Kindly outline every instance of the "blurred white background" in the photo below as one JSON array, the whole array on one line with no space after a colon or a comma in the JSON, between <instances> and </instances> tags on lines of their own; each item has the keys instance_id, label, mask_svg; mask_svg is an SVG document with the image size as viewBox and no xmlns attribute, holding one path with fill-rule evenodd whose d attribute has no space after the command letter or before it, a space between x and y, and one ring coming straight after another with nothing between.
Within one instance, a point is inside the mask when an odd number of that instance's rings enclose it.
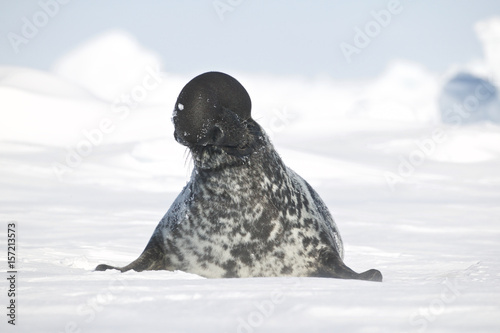
<instances>
[{"instance_id":1,"label":"blurred white background","mask_svg":"<svg viewBox=\"0 0 500 333\"><path fill-rule=\"evenodd\" d=\"M386 0L369 0L352 2L330 1L302 1L298 0L264 1L229 0L213 1L167 1L149 0L141 1L97 0L81 1L71 0L18 1L0 0L0 64L24 66L48 70L67 52L102 33L112 30L122 30L134 37L141 45L155 53L160 58L165 72L190 74L213 70L309 76L328 76L338 79L364 78L379 75L393 59L403 59L419 63L433 71L444 72L452 64L464 64L483 57L483 51L473 28L476 22L500 13L500 2L493 0L468 1L464 0L415 1L411 0L390 1ZM353 44L357 27L362 30L374 19L372 11L378 13L390 6L398 8L398 13L391 16L389 24L381 29L366 47L348 63L340 47L342 42ZM26 17L32 24L34 16L40 26L34 38L20 45L17 54L7 35L12 32L21 36ZM49 9L54 2L59 5L47 22L39 14L44 2Z\"/></svg>"}]
</instances>

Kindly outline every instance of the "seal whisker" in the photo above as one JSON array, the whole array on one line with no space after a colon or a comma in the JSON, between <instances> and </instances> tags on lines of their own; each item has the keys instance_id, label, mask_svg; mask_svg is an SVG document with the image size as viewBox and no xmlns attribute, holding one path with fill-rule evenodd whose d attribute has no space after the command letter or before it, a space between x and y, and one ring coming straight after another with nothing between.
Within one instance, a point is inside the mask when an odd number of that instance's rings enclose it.
<instances>
[{"instance_id":1,"label":"seal whisker","mask_svg":"<svg viewBox=\"0 0 500 333\"><path fill-rule=\"evenodd\" d=\"M186 168L187 172L189 173L189 170L192 168L193 164L193 159L192 154L189 148L187 146L186 148L183 155L185 161L184 162L184 167ZM190 175L188 174L188 176Z\"/></svg>"}]
</instances>

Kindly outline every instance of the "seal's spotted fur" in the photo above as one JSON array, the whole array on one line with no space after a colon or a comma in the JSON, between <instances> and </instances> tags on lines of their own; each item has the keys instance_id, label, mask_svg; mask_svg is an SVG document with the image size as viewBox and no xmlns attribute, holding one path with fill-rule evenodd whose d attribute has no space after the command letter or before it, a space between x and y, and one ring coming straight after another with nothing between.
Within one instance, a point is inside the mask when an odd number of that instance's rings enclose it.
<instances>
[{"instance_id":1,"label":"seal's spotted fur","mask_svg":"<svg viewBox=\"0 0 500 333\"><path fill-rule=\"evenodd\" d=\"M326 206L310 185L294 172L285 166L262 129L250 116L241 119L242 112L237 110L235 120L214 120L197 133L186 133L181 120L176 119L179 112L190 112L182 102L186 103L181 92L174 115L174 122L176 126L176 139L190 148L195 165L191 179L160 222L142 255L135 261L119 270L180 270L211 278L232 277L312 276L361 279L381 281L383 277L379 271L373 269L358 275L343 263L343 245L337 228ZM231 79L238 82L225 74L212 72L198 76L214 81ZM227 139L228 127L234 128L236 120L239 130L238 135ZM102 270L115 267L100 265L95 269ZM196 90L200 88L187 85L184 89ZM210 132L214 125L217 129L214 136ZM207 97L200 93L200 99ZM223 112L231 112L225 107ZM224 145L216 144L222 140Z\"/></svg>"}]
</instances>

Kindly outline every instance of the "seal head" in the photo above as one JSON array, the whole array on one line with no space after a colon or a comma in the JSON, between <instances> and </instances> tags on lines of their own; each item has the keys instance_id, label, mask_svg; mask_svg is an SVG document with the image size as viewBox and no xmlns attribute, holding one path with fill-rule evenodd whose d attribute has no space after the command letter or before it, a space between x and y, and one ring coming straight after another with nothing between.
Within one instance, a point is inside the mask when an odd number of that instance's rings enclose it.
<instances>
[{"instance_id":1,"label":"seal head","mask_svg":"<svg viewBox=\"0 0 500 333\"><path fill-rule=\"evenodd\" d=\"M209 72L200 75L191 80L181 91L175 105L173 120L175 127L174 137L180 143L191 148L197 146L215 146L224 147L232 154L241 156L248 155L250 151L245 133L247 131L246 123L251 120L251 101L249 95L243 86L234 78L226 74L218 72Z\"/></svg>"}]
</instances>

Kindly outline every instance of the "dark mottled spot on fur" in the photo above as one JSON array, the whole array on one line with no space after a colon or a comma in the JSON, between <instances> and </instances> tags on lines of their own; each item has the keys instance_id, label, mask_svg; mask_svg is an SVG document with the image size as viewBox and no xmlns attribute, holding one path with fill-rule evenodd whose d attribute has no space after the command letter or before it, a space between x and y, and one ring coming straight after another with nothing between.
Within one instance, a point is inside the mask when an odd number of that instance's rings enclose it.
<instances>
[{"instance_id":1,"label":"dark mottled spot on fur","mask_svg":"<svg viewBox=\"0 0 500 333\"><path fill-rule=\"evenodd\" d=\"M324 231L320 231L319 235L320 239L321 242L323 243L327 243L329 242L329 238L326 232Z\"/></svg>"},{"instance_id":2,"label":"dark mottled spot on fur","mask_svg":"<svg viewBox=\"0 0 500 333\"><path fill-rule=\"evenodd\" d=\"M222 268L226 270L224 277L229 278L231 278L238 277L237 270L237 264L235 260L230 260L232 259L228 260L222 264Z\"/></svg>"},{"instance_id":3,"label":"dark mottled spot on fur","mask_svg":"<svg viewBox=\"0 0 500 333\"><path fill-rule=\"evenodd\" d=\"M270 223L269 219L265 216L257 220L255 224L254 231L252 234L252 238L254 238L258 239L262 241L267 241L269 238L271 233L274 228L274 224Z\"/></svg>"},{"instance_id":4,"label":"dark mottled spot on fur","mask_svg":"<svg viewBox=\"0 0 500 333\"><path fill-rule=\"evenodd\" d=\"M293 271L292 267L288 266L283 266L280 272L281 274L285 275L289 275L293 273Z\"/></svg>"},{"instance_id":5,"label":"dark mottled spot on fur","mask_svg":"<svg viewBox=\"0 0 500 333\"><path fill-rule=\"evenodd\" d=\"M304 248L307 248L311 242L311 238L307 237L304 237L302 241L302 244Z\"/></svg>"},{"instance_id":6,"label":"dark mottled spot on fur","mask_svg":"<svg viewBox=\"0 0 500 333\"><path fill-rule=\"evenodd\" d=\"M283 260L285 257L285 253L280 251L279 251L275 253L275 255L278 259Z\"/></svg>"},{"instance_id":7,"label":"dark mottled spot on fur","mask_svg":"<svg viewBox=\"0 0 500 333\"><path fill-rule=\"evenodd\" d=\"M249 266L251 265L253 260L251 252L249 252L248 245L240 244L238 244L232 248L230 252L232 256L243 264Z\"/></svg>"},{"instance_id":8,"label":"dark mottled spot on fur","mask_svg":"<svg viewBox=\"0 0 500 333\"><path fill-rule=\"evenodd\" d=\"M204 253L198 257L198 262L203 263L205 262L212 263L215 261L215 258L212 253L212 247L208 246L205 246L203 252L204 250Z\"/></svg>"}]
</instances>

